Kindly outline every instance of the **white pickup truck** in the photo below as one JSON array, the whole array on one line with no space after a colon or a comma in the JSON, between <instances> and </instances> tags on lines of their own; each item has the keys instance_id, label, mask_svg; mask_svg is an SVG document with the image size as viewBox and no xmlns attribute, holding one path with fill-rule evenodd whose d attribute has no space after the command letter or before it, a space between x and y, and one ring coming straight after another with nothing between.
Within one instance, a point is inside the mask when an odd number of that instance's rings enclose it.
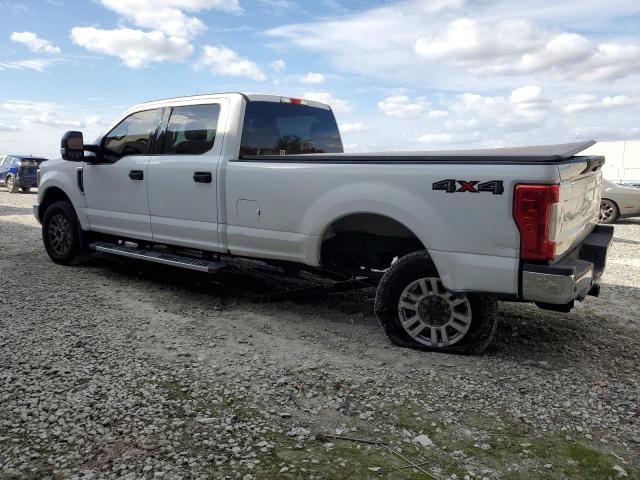
<instances>
[{"instance_id":1,"label":"white pickup truck","mask_svg":"<svg viewBox=\"0 0 640 480\"><path fill-rule=\"evenodd\" d=\"M598 225L603 157L576 155L593 143L467 151L344 154L337 124L329 106L299 98L231 93L184 97L141 104L127 111L94 144L86 145L80 132L66 132L61 145L62 159L47 162L41 167L38 200L33 212L42 225L44 248L54 262L66 265L82 261L92 250L207 272L217 271L226 257L243 257L265 261L283 267L368 277L377 281L375 312L391 341L403 346L444 352L479 353L488 345L497 325L497 300L534 302L543 308L568 312L576 301L597 293L613 231L612 227Z\"/></svg>"}]
</instances>

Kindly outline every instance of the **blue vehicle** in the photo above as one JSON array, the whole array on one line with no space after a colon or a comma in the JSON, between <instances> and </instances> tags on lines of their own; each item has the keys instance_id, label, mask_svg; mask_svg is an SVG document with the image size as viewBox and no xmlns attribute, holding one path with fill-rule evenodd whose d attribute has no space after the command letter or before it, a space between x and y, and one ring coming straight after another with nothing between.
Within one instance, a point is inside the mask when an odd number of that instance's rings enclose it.
<instances>
[{"instance_id":1,"label":"blue vehicle","mask_svg":"<svg viewBox=\"0 0 640 480\"><path fill-rule=\"evenodd\" d=\"M38 171L40 163L47 159L27 156L15 155L0 156L0 182L4 184L9 193L16 193L20 190L23 192L27 192L38 184Z\"/></svg>"}]
</instances>

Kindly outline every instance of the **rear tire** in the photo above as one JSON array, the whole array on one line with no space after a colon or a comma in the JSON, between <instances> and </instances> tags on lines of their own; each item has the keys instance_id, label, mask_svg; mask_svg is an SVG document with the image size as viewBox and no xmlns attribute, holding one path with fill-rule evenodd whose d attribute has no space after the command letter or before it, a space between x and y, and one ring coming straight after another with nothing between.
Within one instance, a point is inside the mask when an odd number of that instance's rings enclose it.
<instances>
[{"instance_id":1,"label":"rear tire","mask_svg":"<svg viewBox=\"0 0 640 480\"><path fill-rule=\"evenodd\" d=\"M7 176L5 180L5 185L8 192L9 193L13 194L18 192L18 188L14 177L12 176Z\"/></svg>"},{"instance_id":2,"label":"rear tire","mask_svg":"<svg viewBox=\"0 0 640 480\"><path fill-rule=\"evenodd\" d=\"M599 218L599 223L604 224L612 224L619 218L620 214L619 208L615 202L611 200L607 199L602 199L601 204Z\"/></svg>"},{"instance_id":3,"label":"rear tire","mask_svg":"<svg viewBox=\"0 0 640 480\"><path fill-rule=\"evenodd\" d=\"M480 354L487 348L494 336L498 322L497 302L495 298L477 295L454 294L444 288L432 260L426 251L419 251L405 256L394 263L385 273L378 287L375 303L375 313L386 333L393 343L403 347L431 351L462 354Z\"/></svg>"},{"instance_id":4,"label":"rear tire","mask_svg":"<svg viewBox=\"0 0 640 480\"><path fill-rule=\"evenodd\" d=\"M82 231L73 206L69 201L58 201L51 204L46 210L43 216L42 229L43 242L47 253L53 262L63 265L75 265L83 263L90 257L90 252L88 251L86 234Z\"/></svg>"}]
</instances>

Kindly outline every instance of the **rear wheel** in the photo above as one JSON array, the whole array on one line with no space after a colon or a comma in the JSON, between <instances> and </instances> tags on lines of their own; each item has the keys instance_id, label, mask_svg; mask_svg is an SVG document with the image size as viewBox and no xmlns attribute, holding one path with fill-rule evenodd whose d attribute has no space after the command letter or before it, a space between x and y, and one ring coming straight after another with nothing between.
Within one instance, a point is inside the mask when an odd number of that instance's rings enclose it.
<instances>
[{"instance_id":1,"label":"rear wheel","mask_svg":"<svg viewBox=\"0 0 640 480\"><path fill-rule=\"evenodd\" d=\"M5 185L8 192L14 194L12 193L17 193L18 189L17 185L13 176L8 176L5 181Z\"/></svg>"},{"instance_id":2,"label":"rear wheel","mask_svg":"<svg viewBox=\"0 0 640 480\"><path fill-rule=\"evenodd\" d=\"M600 209L599 222L603 224L610 224L615 222L618 218L620 214L619 209L616 203L611 200L607 199L602 199Z\"/></svg>"},{"instance_id":3,"label":"rear wheel","mask_svg":"<svg viewBox=\"0 0 640 480\"><path fill-rule=\"evenodd\" d=\"M86 248L86 239L84 234L81 229L74 209L70 202L64 201L58 201L50 205L46 210L43 217L42 229L42 233L45 249L50 258L56 263L64 265L69 265L83 263L89 256L89 252Z\"/></svg>"},{"instance_id":4,"label":"rear wheel","mask_svg":"<svg viewBox=\"0 0 640 480\"><path fill-rule=\"evenodd\" d=\"M378 288L375 305L376 314L386 333L393 342L404 347L426 350L452 353L475 354L483 352L492 340L498 323L497 302L494 298L476 295L455 294L444 287L435 267L426 251L420 251L408 255L398 260L387 270Z\"/></svg>"}]
</instances>

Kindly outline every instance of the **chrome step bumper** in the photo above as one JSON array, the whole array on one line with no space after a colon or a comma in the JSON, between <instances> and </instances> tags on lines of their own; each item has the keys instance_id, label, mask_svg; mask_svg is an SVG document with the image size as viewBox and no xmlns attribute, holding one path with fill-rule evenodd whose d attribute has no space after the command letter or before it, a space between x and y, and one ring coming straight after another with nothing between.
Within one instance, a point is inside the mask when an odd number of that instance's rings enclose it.
<instances>
[{"instance_id":1,"label":"chrome step bumper","mask_svg":"<svg viewBox=\"0 0 640 480\"><path fill-rule=\"evenodd\" d=\"M607 252L613 238L613 227L600 225L596 227L590 235L564 259L551 265L531 264L523 264L521 282L522 296L524 300L543 304L556 305L572 305L574 300L582 300L592 292L597 292L598 288L594 289L604 271Z\"/></svg>"},{"instance_id":2,"label":"chrome step bumper","mask_svg":"<svg viewBox=\"0 0 640 480\"><path fill-rule=\"evenodd\" d=\"M169 253L155 250L149 250L103 242L97 242L89 245L89 249L99 252L162 264L207 273L214 273L226 266L226 263L212 261Z\"/></svg>"}]
</instances>

